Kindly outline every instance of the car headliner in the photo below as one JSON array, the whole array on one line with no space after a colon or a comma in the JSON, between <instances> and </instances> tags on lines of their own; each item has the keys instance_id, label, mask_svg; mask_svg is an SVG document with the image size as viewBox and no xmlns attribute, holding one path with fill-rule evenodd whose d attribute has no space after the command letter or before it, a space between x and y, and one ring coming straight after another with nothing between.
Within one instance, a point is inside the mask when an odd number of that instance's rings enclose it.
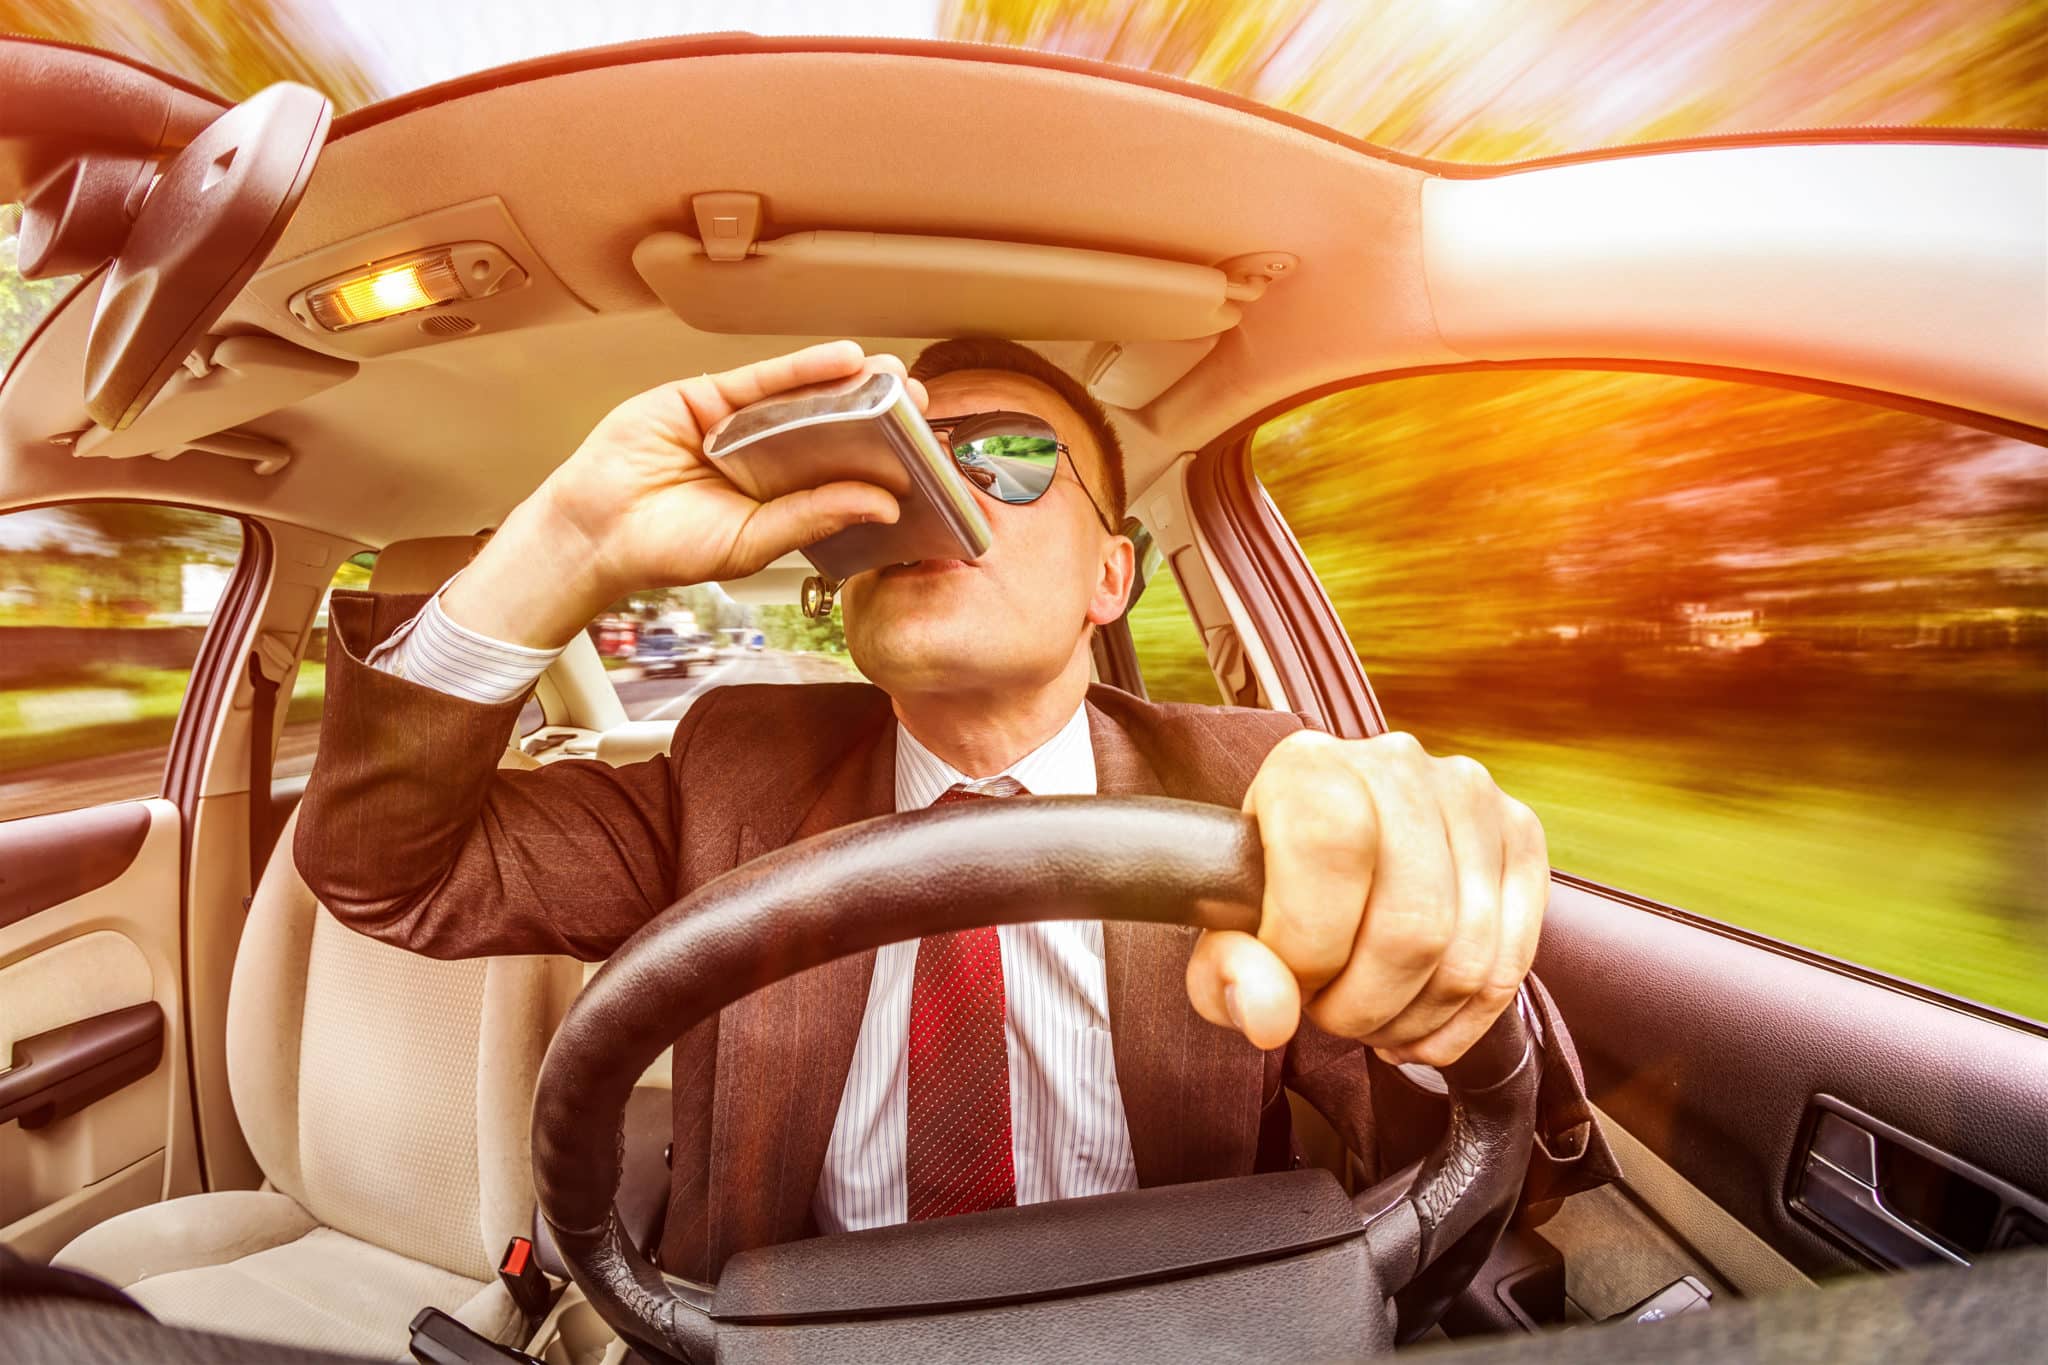
<instances>
[{"instance_id":1,"label":"car headliner","mask_svg":"<svg viewBox=\"0 0 2048 1365\"><path fill-rule=\"evenodd\" d=\"M584 311L573 319L447 341L365 361L355 377L245 428L290 444L295 460L271 478L214 455L117 461L74 459L48 438L87 426L78 383L98 280L53 313L0 389L0 505L83 496L148 496L255 513L373 544L494 524L623 397L667 379L738 364L815 338L723 335L695 330L664 308L633 268L634 243L660 228L694 232L688 199L703 190L750 190L765 197L772 234L836 227L1078 246L1208 265L1255 250L1293 252L1301 268L1268 290L1189 376L1138 412L1117 412L1135 494L1187 452L1292 396L1355 376L1423 367L1562 356L1747 368L1913 396L2025 427L2048 426L2048 378L2026 357L2048 314L2048 227L2027 220L2028 188L2048 175L2048 146L1969 146L1967 133L1884 133L1885 146L1718 146L1528 168L1457 168L1415 161L1223 95L1121 68L963 44L727 38L655 41L531 62L413 93L340 119L272 264L432 210L494 195ZM214 332L269 332L317 349L324 343L245 291ZM1087 342L1046 342L1048 355L1078 369ZM924 338L864 337L867 345L912 355Z\"/></svg>"}]
</instances>

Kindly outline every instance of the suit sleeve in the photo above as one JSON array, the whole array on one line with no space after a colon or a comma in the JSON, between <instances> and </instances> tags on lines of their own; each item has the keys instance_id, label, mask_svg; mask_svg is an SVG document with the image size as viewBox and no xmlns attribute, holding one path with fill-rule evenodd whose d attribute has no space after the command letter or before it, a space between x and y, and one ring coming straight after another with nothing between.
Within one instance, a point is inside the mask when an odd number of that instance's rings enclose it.
<instances>
[{"instance_id":1,"label":"suit sleeve","mask_svg":"<svg viewBox=\"0 0 2048 1365\"><path fill-rule=\"evenodd\" d=\"M521 702L477 703L372 667L363 661L377 644L421 609L424 596L337 592L331 602L326 691L319 750L302 805L294 846L296 864L316 897L344 924L381 941L436 958L549 953L601 960L673 899L681 833L675 759L662 757L618 768L596 762L566 762L528 771L498 769ZM670 750L680 756L709 702L708 697L687 713Z\"/></svg>"}]
</instances>

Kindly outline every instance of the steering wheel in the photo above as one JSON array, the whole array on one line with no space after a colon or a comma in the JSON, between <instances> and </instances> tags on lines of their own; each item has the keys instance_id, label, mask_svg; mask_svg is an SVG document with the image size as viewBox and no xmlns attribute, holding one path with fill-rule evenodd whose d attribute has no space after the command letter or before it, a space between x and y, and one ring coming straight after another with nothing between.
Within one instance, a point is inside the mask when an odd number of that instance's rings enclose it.
<instances>
[{"instance_id":1,"label":"steering wheel","mask_svg":"<svg viewBox=\"0 0 2048 1365\"><path fill-rule=\"evenodd\" d=\"M1534 1125L1537 1063L1520 1010L1511 1007L1461 1061L1443 1070L1451 1101L1448 1131L1421 1165L1351 1198L1327 1171L1307 1170L1130 1191L815 1238L735 1254L714 1288L663 1274L625 1236L614 1201L621 1175L620 1125L636 1078L682 1032L748 993L812 966L868 948L957 929L1083 915L1210 928L1256 929L1264 868L1254 822L1222 807L1154 798L1049 797L954 804L847 825L757 859L705 885L648 923L599 970L568 1012L541 1066L532 1119L537 1200L571 1275L606 1322L646 1354L683 1361L898 1359L985 1351L996 1356L1074 1355L1163 1360L1354 1356L1391 1347L1396 1322L1390 1296L1417 1279L1442 1252L1513 1205L1526 1171Z\"/></svg>"}]
</instances>

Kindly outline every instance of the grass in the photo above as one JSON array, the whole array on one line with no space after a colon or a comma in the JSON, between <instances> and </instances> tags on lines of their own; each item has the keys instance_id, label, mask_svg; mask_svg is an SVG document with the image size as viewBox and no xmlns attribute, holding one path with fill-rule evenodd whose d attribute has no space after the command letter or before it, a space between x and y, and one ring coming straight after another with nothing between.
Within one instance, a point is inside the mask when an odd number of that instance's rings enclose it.
<instances>
[{"instance_id":1,"label":"grass","mask_svg":"<svg viewBox=\"0 0 2048 1365\"><path fill-rule=\"evenodd\" d=\"M1500 784L1535 808L1544 821L1554 867L2028 1017L2048 1020L2048 924L2028 891L2043 860L2037 813L2029 831L2022 796L1991 773L1948 772L1917 786L1850 786L1782 778L1747 790L1709 791L1674 779L1679 771L1708 771L1718 757L1698 742L1672 744L1633 740L1565 746L1494 735L1423 736L1434 752L1465 751L1487 763Z\"/></svg>"},{"instance_id":2,"label":"grass","mask_svg":"<svg viewBox=\"0 0 2048 1365\"><path fill-rule=\"evenodd\" d=\"M12 773L59 762L131 752L168 745L189 671L126 666L92 665L37 688L0 690L0 773ZM74 723L61 723L67 715L75 717Z\"/></svg>"}]
</instances>

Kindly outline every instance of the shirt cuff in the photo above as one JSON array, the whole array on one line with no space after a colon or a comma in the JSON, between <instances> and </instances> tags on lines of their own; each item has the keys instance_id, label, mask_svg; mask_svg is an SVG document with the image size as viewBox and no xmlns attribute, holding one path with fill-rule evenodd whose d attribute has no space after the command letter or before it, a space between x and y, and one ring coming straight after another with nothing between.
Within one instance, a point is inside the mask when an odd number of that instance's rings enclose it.
<instances>
[{"instance_id":1,"label":"shirt cuff","mask_svg":"<svg viewBox=\"0 0 2048 1365\"><path fill-rule=\"evenodd\" d=\"M483 704L497 704L521 698L563 651L537 649L495 639L455 623L440 607L440 591L445 591L445 583L417 614L370 651L365 662L373 668L459 698Z\"/></svg>"}]
</instances>

